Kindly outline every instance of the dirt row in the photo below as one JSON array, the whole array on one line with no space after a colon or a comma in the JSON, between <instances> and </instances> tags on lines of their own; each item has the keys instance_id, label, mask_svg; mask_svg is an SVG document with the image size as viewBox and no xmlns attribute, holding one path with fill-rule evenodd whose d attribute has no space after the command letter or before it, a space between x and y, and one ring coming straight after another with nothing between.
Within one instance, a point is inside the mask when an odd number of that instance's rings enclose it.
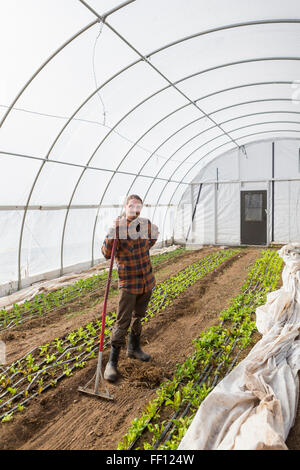
<instances>
[{"instance_id":1,"label":"dirt row","mask_svg":"<svg viewBox=\"0 0 300 470\"><path fill-rule=\"evenodd\" d=\"M0 426L0 449L73 450L78 449L93 450L116 449L118 443L127 431L133 419L140 415L148 401L156 396L155 390L162 381L172 377L177 363L181 363L194 352L192 340L203 331L219 322L219 312L229 306L232 300L238 293L259 253L258 248L243 249L240 254L222 264L219 268L194 284L162 312L153 317L143 328L142 341L142 348L152 355L152 360L146 364L127 358L125 349L121 351L119 366L120 378L116 383L107 385L115 399L111 402L78 393L78 386L86 384L94 374L96 367L96 359L91 360L85 368L77 372L71 377L63 380L58 386L32 402L28 410L15 416L13 420ZM65 311L60 318L42 319L47 323L43 326L33 324L30 329L23 331L19 329L12 334L16 335L9 341L11 358L30 346L43 344L98 317L101 311L102 301L91 307L86 299L86 306L74 305L73 315ZM202 258L215 249L208 247L203 250L188 252L156 269L155 276L158 283L195 261ZM119 295L114 295L109 298L108 311L117 309ZM292 449L300 448L296 435L287 445ZM104 351L103 359L104 365L108 358L109 351ZM260 340L260 335L256 333L256 340ZM300 420L299 416L294 428ZM290 436L295 432L292 428ZM18 348L18 353L13 349Z\"/></svg>"}]
</instances>

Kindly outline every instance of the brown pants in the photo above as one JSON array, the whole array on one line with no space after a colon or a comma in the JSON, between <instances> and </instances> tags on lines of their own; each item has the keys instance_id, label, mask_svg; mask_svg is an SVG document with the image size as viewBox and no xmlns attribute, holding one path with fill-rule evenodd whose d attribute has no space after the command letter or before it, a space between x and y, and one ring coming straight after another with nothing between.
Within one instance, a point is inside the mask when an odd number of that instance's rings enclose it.
<instances>
[{"instance_id":1,"label":"brown pants","mask_svg":"<svg viewBox=\"0 0 300 470\"><path fill-rule=\"evenodd\" d=\"M117 317L111 335L111 344L117 347L125 345L125 339L129 326L131 327L131 332L135 335L140 336L142 328L141 321L144 317L152 294L152 290L139 294L133 294L128 292L121 288Z\"/></svg>"}]
</instances>

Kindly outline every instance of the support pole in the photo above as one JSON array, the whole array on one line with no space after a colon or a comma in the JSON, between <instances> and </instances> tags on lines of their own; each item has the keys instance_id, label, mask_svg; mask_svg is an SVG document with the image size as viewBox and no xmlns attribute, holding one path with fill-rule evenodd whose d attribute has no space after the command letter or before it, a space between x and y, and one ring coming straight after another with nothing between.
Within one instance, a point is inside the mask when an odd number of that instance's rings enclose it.
<instances>
[{"instance_id":1,"label":"support pole","mask_svg":"<svg viewBox=\"0 0 300 470\"><path fill-rule=\"evenodd\" d=\"M193 195L193 185L190 185L190 199L191 203L190 210L190 214L191 218L190 223L191 234L191 238L190 242L193 243L194 241L193 221L193 219L194 204ZM187 236L188 238L188 235Z\"/></svg>"},{"instance_id":2,"label":"support pole","mask_svg":"<svg viewBox=\"0 0 300 470\"><path fill-rule=\"evenodd\" d=\"M275 176L275 142L272 142L272 182L271 186L272 196L272 232L271 241L274 242L274 212L275 214L274 207L274 189L275 184L274 180Z\"/></svg>"},{"instance_id":3,"label":"support pole","mask_svg":"<svg viewBox=\"0 0 300 470\"><path fill-rule=\"evenodd\" d=\"M271 224L271 212L273 203L272 202L272 188L271 181L268 181L267 184L267 208L266 212L267 220L267 245L268 247L271 242L272 235L271 232L272 229Z\"/></svg>"},{"instance_id":4,"label":"support pole","mask_svg":"<svg viewBox=\"0 0 300 470\"><path fill-rule=\"evenodd\" d=\"M199 189L196 202L194 208L193 206L192 215L191 224L188 230L186 237L186 242L188 239L190 230L192 230L192 239L193 241L194 233L194 220L197 208L198 203L199 201L202 188L203 183L202 182L199 186ZM191 184L191 189L194 185L195 184Z\"/></svg>"},{"instance_id":5,"label":"support pole","mask_svg":"<svg viewBox=\"0 0 300 470\"><path fill-rule=\"evenodd\" d=\"M217 199L218 196L217 191L217 184L219 183L214 183L214 243L216 246L217 242L217 212L218 208Z\"/></svg>"}]
</instances>

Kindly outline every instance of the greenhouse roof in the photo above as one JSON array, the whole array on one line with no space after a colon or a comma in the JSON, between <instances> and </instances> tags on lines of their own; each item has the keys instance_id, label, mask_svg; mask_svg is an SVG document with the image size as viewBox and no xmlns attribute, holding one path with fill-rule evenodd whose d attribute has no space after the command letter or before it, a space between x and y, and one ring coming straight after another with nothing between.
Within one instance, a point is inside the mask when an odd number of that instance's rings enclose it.
<instances>
[{"instance_id":1,"label":"greenhouse roof","mask_svg":"<svg viewBox=\"0 0 300 470\"><path fill-rule=\"evenodd\" d=\"M295 0L212 1L196 0L130 0L125 2L92 0L28 0L24 1L12 0L2 4L0 17L1 55L0 122L1 205L2 249L6 252L18 245L18 276L21 277L22 252L27 236L38 246L43 246L42 239L53 238L53 246L62 237L61 247L78 226L71 224L67 235L67 220L72 218L73 209L81 209L86 212L93 248L99 208L122 204L129 193L139 194L146 205L163 208L178 204L186 188L205 164L221 154L261 139L299 138L300 20L299 2ZM32 226L41 226L48 217L46 233L33 235ZM47 209L46 215L29 221L37 208ZM60 227L53 237L48 225Z\"/></svg>"}]
</instances>

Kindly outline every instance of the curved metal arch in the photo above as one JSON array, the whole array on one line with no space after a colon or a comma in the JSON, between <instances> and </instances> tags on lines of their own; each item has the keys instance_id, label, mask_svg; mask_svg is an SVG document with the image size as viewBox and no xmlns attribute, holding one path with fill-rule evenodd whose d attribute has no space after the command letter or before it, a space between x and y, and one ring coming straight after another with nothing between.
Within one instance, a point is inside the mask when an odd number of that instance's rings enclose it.
<instances>
[{"instance_id":1,"label":"curved metal arch","mask_svg":"<svg viewBox=\"0 0 300 470\"><path fill-rule=\"evenodd\" d=\"M132 62L114 74L93 91L79 106L68 119L55 138L48 151L46 158L49 158L49 156L56 143L66 128L77 114L100 90L117 77L132 67L143 61L143 57ZM172 82L168 80L169 85L154 93L153 96L160 92L165 90L175 85L175 86L182 81L200 74L201 73L206 73L210 71L216 70L225 66L239 65L241 64L261 61L282 60L300 60L300 57L269 57L265 58L257 58L233 62L227 64L223 64L198 72L192 74L179 80ZM19 99L23 92L39 72L39 70L34 75L15 100L13 104ZM148 54L146 58L151 57L162 50L162 47L153 52ZM200 36L212 32L218 31L219 27L214 30L197 34ZM43 68L53 58L52 55L42 67ZM195 102L186 97L190 101L187 105L195 104ZM184 38L177 42L182 42L192 38ZM164 46L164 49L173 45L172 42L169 46ZM300 23L300 20L295 20L294 23ZM89 27L98 22L96 21L88 26ZM74 39L70 39L66 45L70 43ZM249 26L246 22L244 26ZM287 22L292 22L291 20L287 20ZM206 113L198 108L204 114ZM11 107L8 110L10 113ZM238 26L241 27L243 23ZM193 36L197 38L197 35ZM117 125L121 122L120 120ZM55 55L57 55L57 51Z\"/></svg>"},{"instance_id":2,"label":"curved metal arch","mask_svg":"<svg viewBox=\"0 0 300 470\"><path fill-rule=\"evenodd\" d=\"M254 86L276 84L292 84L294 81L270 81L268 82L260 82L245 84L227 88L213 92L209 94L196 99L195 102L196 102L221 93L250 86ZM193 120L182 127L172 134L157 147L155 149L150 155L148 159L144 163L137 174L131 186L133 185L136 179L140 174L140 173L144 167L158 150L175 135L190 125L196 122L206 118L206 116L201 116L198 118ZM147 134L157 125L167 118L179 111L183 109L183 107L180 107L168 115L164 118L160 120L139 138L137 142L138 142ZM124 157L120 163L121 165L125 159L136 145L136 143L128 150Z\"/></svg>"},{"instance_id":3,"label":"curved metal arch","mask_svg":"<svg viewBox=\"0 0 300 470\"><path fill-rule=\"evenodd\" d=\"M125 155L118 165L115 171L107 184L105 190L99 203L99 208L100 210L101 203L111 182L119 167L123 162L129 153L146 134L152 130L155 126L159 124L165 119L169 117L173 114L185 107L190 106L189 102L188 104L184 105L170 113L152 126L138 139ZM98 217L99 209L96 215L94 228L93 232L92 255L92 265L93 267L94 253L94 243L96 226L98 221ZM267 99L263 100L259 100L242 103L238 103L237 105L263 101L272 101L272 99ZM211 114L236 106L236 105L231 105L231 106L220 109L209 114ZM216 93L214 92L199 99L203 99L209 97ZM135 180L134 180L131 185L127 193L129 192ZM288 99L284 98L279 100L285 101ZM205 115L200 117L200 119L206 117ZM251 62L257 59L251 59ZM194 77L197 74L193 74ZM232 63L228 65L233 65ZM277 59L280 60L282 59ZM220 90L223 91L225 90Z\"/></svg>"},{"instance_id":4,"label":"curved metal arch","mask_svg":"<svg viewBox=\"0 0 300 470\"><path fill-rule=\"evenodd\" d=\"M300 60L300 56L299 58L293 57L295 58L287 57L286 58L280 57L275 58L271 57L269 58L264 58L248 59L240 61L233 62L226 64L224 64L201 71L188 76L181 79L173 83L176 84L200 74L205 73L221 68L229 66L237 65L266 60L264 61L271 60ZM125 159L142 138L144 138L150 131L164 120L174 114L179 110L183 109L183 108L192 105L189 103L175 110L157 122L146 131L133 145L127 152L123 158L118 165L116 171L122 163L123 163ZM93 157L100 147L104 141L106 137L103 140L96 148L89 160L89 163ZM200 100L211 96L216 93L211 93L194 101L196 102ZM167 86L159 91L164 91L171 86ZM208 117L205 115L200 117L203 118ZM152 98L153 94L149 97ZM220 91L226 91L225 89ZM155 95L159 93L156 92Z\"/></svg>"},{"instance_id":5,"label":"curved metal arch","mask_svg":"<svg viewBox=\"0 0 300 470\"><path fill-rule=\"evenodd\" d=\"M1 127L15 104L29 85L45 66L62 50L76 38L88 29L96 24L99 20L103 21L108 14L103 15L102 19L97 13L96 15L98 19L90 23L80 30L56 50L37 70L26 83L17 95L7 110L1 121L0 126ZM48 160L50 152L61 134L65 128L77 113L86 103L97 92L110 81L123 72L143 60L143 58L140 58L123 69L113 76L106 82L96 89L96 91L85 101L82 104L75 112L67 122L53 143L46 157ZM21 288L21 274L20 270L21 264L21 247L25 220L27 213L27 209L25 209L21 226L19 242L18 259L18 288ZM26 208L28 207L34 187L45 163L43 163L36 175L26 203ZM173 45L170 44L158 49L147 55L147 58ZM219 27L214 30L201 32L197 35L199 36L218 31ZM249 23L228 26L228 29L235 27L249 26L251 24ZM300 21L287 19L285 22L290 23L299 23ZM177 44L186 40L191 39L191 37L187 37L175 42ZM277 24L278 20L268 20L269 24L276 22ZM223 30L227 29L226 26L220 28ZM114 12L114 10L108 13Z\"/></svg>"},{"instance_id":6,"label":"curved metal arch","mask_svg":"<svg viewBox=\"0 0 300 470\"><path fill-rule=\"evenodd\" d=\"M197 38L201 36L209 34L226 30L234 29L242 27L247 27L263 25L272 24L300 24L300 19L278 19L274 19L256 20L245 22L237 23L209 29L199 33L195 33L187 36L178 40L176 40L163 46L158 49L153 53L147 54L145 57L147 58L156 53L161 52L169 48L180 44L185 41Z\"/></svg>"},{"instance_id":7,"label":"curved metal arch","mask_svg":"<svg viewBox=\"0 0 300 470\"><path fill-rule=\"evenodd\" d=\"M136 60L138 61L133 62L115 74L102 84L92 93L81 104L64 125L54 140L46 156L46 160L48 159L56 143L66 128L68 126L75 116L94 95L111 81L128 69L140 62L142 59ZM194 76L224 67L259 61L276 60L300 60L300 58L282 57L270 57L266 58L259 58L251 59L224 64L219 65L193 74L188 77L184 77L184 78L168 85L159 91L154 93L153 96L157 95L158 93L167 89L185 80ZM61 275L63 272L63 250L64 236L66 224L66 220L69 212L70 202L66 212L66 216L63 227L63 231L61 247ZM37 174L33 184L32 190L30 192L26 207L28 206L30 201L33 190L45 163L44 161ZM112 129L103 139L90 158L86 166L88 166L97 151L109 135L112 133ZM200 112L204 113L205 117L209 117L216 126L220 127L213 119L197 106L195 102L189 100L188 106L194 104ZM73 198L85 169L84 169L75 186L71 197ZM23 234L24 225L22 220L19 248L21 246ZM115 174L114 172L108 183L103 194L104 196ZM24 221L27 214L27 210L25 210L23 215ZM137 106L126 114L126 117L135 109L137 108ZM224 134L229 136L228 133L221 129ZM116 126L120 124L120 120L113 128L113 131ZM116 169L117 170L123 161L122 160ZM144 103L149 97L142 101ZM97 211L96 220L99 213ZM94 231L93 233L93 239L94 237ZM125 160L127 153L124 158Z\"/></svg>"},{"instance_id":8,"label":"curved metal arch","mask_svg":"<svg viewBox=\"0 0 300 470\"><path fill-rule=\"evenodd\" d=\"M9 106L5 114L0 122L0 129L14 106L24 92L30 84L35 78L52 59L57 55L68 45L74 40L93 26L100 22L98 17L97 19L83 27L67 40L52 53L40 66L35 72L28 80L18 93L11 104ZM136 0L128 0L108 11L102 15L103 21L109 16L114 13L128 4Z\"/></svg>"},{"instance_id":9,"label":"curved metal arch","mask_svg":"<svg viewBox=\"0 0 300 470\"><path fill-rule=\"evenodd\" d=\"M97 20L95 20L84 27L76 33L52 53L49 57L36 71L29 79L21 89L18 93L9 107L6 113L0 122L0 127L2 126L8 115L11 111L15 104L29 85L48 63L69 44L80 35L88 29L101 21L105 21L108 16L118 10L120 6L111 10L105 14L101 15L101 20L99 15L94 12L93 13L97 16ZM294 23L296 24L300 22L300 20L292 19L280 20L275 19L273 20L266 20L253 23L248 22L248 24L242 23L225 27L208 30L201 33L197 33L175 41L164 46L154 51L146 56L147 58L172 46L180 43L186 40L190 40L194 37L196 37L225 29L230 29L236 27L249 26L253 24L259 24ZM125 4L133 2L134 0L129 1L123 3Z\"/></svg>"},{"instance_id":10,"label":"curved metal arch","mask_svg":"<svg viewBox=\"0 0 300 470\"><path fill-rule=\"evenodd\" d=\"M262 134L275 133L273 134L280 132L291 132L300 133L300 130L290 129L273 129L275 130L271 130L261 131L245 135L236 138L239 140L250 137ZM192 166L184 176L179 184L186 184L186 182L182 180L187 176L189 172L193 170L200 162L202 160L219 148L227 144L225 143L213 149L206 154ZM251 141L253 142L248 142L248 144L253 143L257 141ZM228 152L233 149L229 149L229 150L225 152Z\"/></svg>"},{"instance_id":11,"label":"curved metal arch","mask_svg":"<svg viewBox=\"0 0 300 470\"><path fill-rule=\"evenodd\" d=\"M223 64L200 71L182 78L174 82L175 85L198 75L210 72L220 68L254 62L260 61L285 60L300 60L300 57L270 57L266 58L259 58L249 59ZM100 143L96 147L89 159L86 165L87 167L99 149L120 123L139 107L152 98L162 92L170 88L173 85L168 85L158 90L144 99L136 105L122 117L102 139ZM47 154L47 158L48 158L55 144L64 130L78 112L96 93L98 91L107 84L111 80L109 80L96 89L80 106L73 114L65 124L52 144ZM116 171L124 161L128 155L138 143L143 138L155 127L167 118L179 110L191 105L191 103L187 103L169 114L157 122L146 131L133 145L128 151L118 165ZM212 93L193 101L195 103L213 95L216 93ZM239 87L233 87L221 91L228 91L237 88ZM126 69L124 69L113 77L113 78L122 73ZM206 114L200 117L206 118ZM278 81L273 83L279 83Z\"/></svg>"},{"instance_id":12,"label":"curved metal arch","mask_svg":"<svg viewBox=\"0 0 300 470\"><path fill-rule=\"evenodd\" d=\"M174 153L170 156L160 168L158 172L155 176L155 180L157 178L159 174L171 159L186 145L192 141L196 138L208 131L213 129L217 127L215 126L211 126L194 135L187 140L176 149ZM268 112L262 112L252 113L244 115L241 115L237 117L229 119L220 123L222 125L226 124L226 123L246 117L253 115L266 114L271 114L275 112L276 111L270 111ZM130 190L137 178L140 174L140 172L144 166L145 166L156 151L157 150L154 151L146 161L143 165L139 172L135 177L135 178L132 183L129 190ZM154 181L153 179L152 182L146 193L144 197L147 195ZM180 131L176 131L172 136L173 136L179 132ZM188 126L189 124L183 127L183 128ZM193 124L196 121L192 121ZM233 132L232 130L229 132ZM276 121L271 121L274 122ZM286 121L289 122L291 121Z\"/></svg>"},{"instance_id":13,"label":"curved metal arch","mask_svg":"<svg viewBox=\"0 0 300 470\"><path fill-rule=\"evenodd\" d=\"M202 160L215 151L224 146L230 144L230 142L226 142L216 147L207 153L196 162L195 163L185 174L182 178L181 182L178 184L169 200L168 205L170 204L174 196L181 184L186 183L182 180L184 180L190 171L192 171L196 166L202 162ZM289 132L300 133L300 131L296 130L282 129L280 130L270 130L257 132L244 135L237 138L237 140L239 140L250 137L263 134L267 134L271 133L274 134L278 132ZM169 207L170 206L168 206L166 212L164 219L163 228L164 231L164 228L165 221ZM232 147L226 151L226 153L232 150L236 147ZM257 141L254 141L250 143L254 143ZM219 154L218 157L220 156Z\"/></svg>"},{"instance_id":14,"label":"curved metal arch","mask_svg":"<svg viewBox=\"0 0 300 470\"><path fill-rule=\"evenodd\" d=\"M293 99L289 98L276 98L270 99L272 98L269 99L253 100L239 103L218 109L212 112L212 113L216 113L224 110L243 105L248 104L260 102L277 101L294 101ZM100 202L99 201L98 209L96 215L93 232L92 253L92 266L94 262L94 244L96 228L98 221L98 217L99 211L101 207L101 203L103 199L103 195ZM278 112L278 113L282 113L282 111L272 111L268 112L262 112L261 114L271 113ZM159 173L157 175L152 178L152 181L151 186L156 178ZM127 195L128 195L133 183L132 183L129 188L126 194ZM235 118L232 120L242 118L244 116L239 116ZM293 113L297 113L298 115L298 112L294 112L290 111ZM285 112L289 113L289 110ZM205 116L201 117L205 119ZM253 113L254 115L257 113ZM181 183L180 181L179 186ZM110 180L111 181L112 177Z\"/></svg>"},{"instance_id":15,"label":"curved metal arch","mask_svg":"<svg viewBox=\"0 0 300 470\"><path fill-rule=\"evenodd\" d=\"M66 41L49 56L28 80L18 93L12 102L9 106L0 123L0 128L1 128L14 106L24 92L35 78L53 58L57 55L68 45L74 40L93 26L99 22L99 20L95 20L81 29L70 38Z\"/></svg>"},{"instance_id":16,"label":"curved metal arch","mask_svg":"<svg viewBox=\"0 0 300 470\"><path fill-rule=\"evenodd\" d=\"M300 60L300 57L265 57L261 58L256 58L237 61L219 65L188 75L158 90L140 102L122 117L104 137L98 145L89 159L87 165L91 160L107 138L115 129L119 124L140 106L153 97L168 89L173 85L177 85L182 82L199 75L222 68L232 66L256 62L267 61L279 61L283 60L294 61ZM133 65L137 65L138 61L136 61L126 68L116 74L110 79L95 90L77 109L65 124L52 144L47 155L49 156L55 144L64 130L74 117L91 98L110 81ZM124 158L126 158L129 153L138 143L149 132L163 120L160 120L144 133L133 145L126 154ZM199 99L193 101L193 103L189 102L168 115L165 118L169 117L180 109L182 109L195 103L202 99L212 96L215 93L211 93ZM210 117L199 108L196 108L204 114L204 117ZM125 160L123 158L120 164Z\"/></svg>"},{"instance_id":17,"label":"curved metal arch","mask_svg":"<svg viewBox=\"0 0 300 470\"><path fill-rule=\"evenodd\" d=\"M212 126L208 128L195 135L182 144L171 156L164 164L160 169L158 173L153 177L156 179L161 171L168 162L173 158L176 153L193 140L203 134L215 128L216 127ZM287 123L300 124L300 121L269 121L265 122L255 123L240 127L236 129L233 129L229 132L234 132L243 128L255 126L264 124L277 123ZM199 147L185 158L176 168L170 177L170 180L174 173L179 169L181 165L185 163L188 158L196 151L203 146ZM249 115L243 115L221 122L222 125L228 122L240 119ZM150 190L154 182L153 178L152 181L143 198L145 198ZM260 113L253 113L253 115L266 114L262 112ZM222 137L221 133L220 135L211 140L217 138ZM152 216L154 217L155 210ZM207 143L211 142L210 139ZM168 182L164 185L167 186ZM206 143L202 144L205 145Z\"/></svg>"},{"instance_id":18,"label":"curved metal arch","mask_svg":"<svg viewBox=\"0 0 300 470\"><path fill-rule=\"evenodd\" d=\"M176 168L172 173L170 177L170 180L176 172L190 157L191 156L203 147L209 143L210 143L218 139L224 135L218 135L202 144L190 153ZM279 123L281 124L286 123L300 124L300 121L268 121L264 122L254 123L239 127L235 129L232 129L231 132L235 132L249 127L255 127L255 126L268 124ZM164 191L168 184L168 182L166 182L157 200L155 209L154 210L152 217L154 218L154 217L156 210L157 205L159 202ZM206 154L203 158L202 156L197 163L202 160L206 157ZM228 144L228 141L220 146L221 147L224 145ZM187 175L190 170L194 167L193 165L191 168L187 173ZM149 188L148 189L146 194L148 194ZM186 174L182 179L186 177ZM179 183L178 187L181 184ZM296 132L300 132L300 129L299 131Z\"/></svg>"},{"instance_id":19,"label":"curved metal arch","mask_svg":"<svg viewBox=\"0 0 300 470\"><path fill-rule=\"evenodd\" d=\"M46 156L46 160L48 160L51 152L59 138L78 112L97 92L122 73L143 60L142 58L133 62L115 74L97 88L94 92L90 94L71 116L66 122L54 140ZM190 77L196 76L196 75L221 68L225 66L229 66L252 62L272 60L300 60L300 58L280 57L273 58L267 57L269 58L258 58L219 65L192 75ZM180 82L180 80L173 83L168 80L165 76L161 74L168 82L170 84L162 89L163 90L173 86L177 90L188 100L190 105L195 105L198 110L211 120L217 127L221 127L201 109L197 105L195 102L190 99L173 85ZM21 253L20 255L25 221L27 214L27 210L25 209L22 222L20 234L18 264L19 269L18 270L20 273ZM29 204L36 183L40 175L45 162L43 162L35 178L26 205L26 209ZM62 240L61 249L61 275L63 272L63 248L62 248L64 240ZM103 198L114 176L115 172L109 181L107 186L103 195ZM73 198L80 180L75 185L72 197ZM220 130L232 140L229 134L220 128ZM66 225L66 217L63 228L63 239ZM90 158L87 167L95 153L95 151ZM69 212L69 208L66 213L66 216ZM97 221L98 213L97 211L96 219ZM155 70L159 71L155 67ZM99 146L103 143L103 140ZM94 231L93 233L93 239L94 237ZM153 67L151 63L149 64Z\"/></svg>"},{"instance_id":20,"label":"curved metal arch","mask_svg":"<svg viewBox=\"0 0 300 470\"><path fill-rule=\"evenodd\" d=\"M137 144L143 138L155 127L172 115L190 105L190 103L182 106L173 111L158 121L145 132L133 145L125 155L116 168L106 187L101 200L99 203L99 209L104 196L112 180L114 175L118 173L118 169L125 160L129 154ZM294 82L288 81L273 81L271 82L262 82L243 85L232 87L208 94L196 100L196 102L219 93L247 86L274 84L289 84ZM63 250L64 236L68 212L69 212L74 195L85 170L84 170L80 176L76 184L68 206L64 223L62 240L61 245L61 269L62 271L63 259ZM103 139L94 151L87 164L88 165L91 160L110 133L123 121L124 117L123 116L112 129ZM96 215L93 233L92 250L92 258L91 265L94 266L94 241L96 225L98 220L98 210ZM158 149L156 149L150 156L142 166L130 186L129 191L144 167L153 155ZM162 90L159 90L145 99L125 115L127 116L143 103L154 96ZM178 132L192 123L201 119L206 118L206 116L202 116L198 118L182 127Z\"/></svg>"},{"instance_id":21,"label":"curved metal arch","mask_svg":"<svg viewBox=\"0 0 300 470\"><path fill-rule=\"evenodd\" d=\"M294 101L293 99L289 98L275 98L273 99L268 99L254 100L246 102L237 103L214 111L211 113L215 113L235 107L240 106L245 104L249 104L253 103L271 101ZM153 178L152 182L147 191L144 197L145 198L149 191L154 181L158 176L160 172L163 167L162 166ZM172 154L165 164L172 158L174 154ZM127 195L132 186L133 185L131 185L127 193ZM236 119L237 119L243 116L238 116ZM178 167L177 167L175 171L177 171ZM299 101L300 101L300 100L296 100Z\"/></svg>"},{"instance_id":22,"label":"curved metal arch","mask_svg":"<svg viewBox=\"0 0 300 470\"><path fill-rule=\"evenodd\" d=\"M77 113L89 100L93 96L104 86L112 80L121 73L129 68L129 66L121 70L123 71L117 73L109 79L103 84L99 87L88 97L72 115L65 124L51 146L35 177L30 191L26 203L26 207L24 211L20 232L19 242L18 259L18 287L20 290L21 282L21 252L23 236L25 221L27 214L27 209L31 199L31 197L37 181L46 162L49 158L51 152L58 139L64 130L74 117Z\"/></svg>"},{"instance_id":23,"label":"curved metal arch","mask_svg":"<svg viewBox=\"0 0 300 470\"><path fill-rule=\"evenodd\" d=\"M261 134L283 132L292 132L299 133L300 131L296 130L283 129L281 130L274 130L262 131L245 135L238 138L238 140L252 136L260 135ZM202 160L219 148L220 148L228 144L229 143L225 143L218 146L213 149L206 154L197 162L196 161L194 166L189 169L182 179L186 177L189 172L195 168L200 162ZM170 202L173 198L178 188L181 184L186 184L186 182L182 181L180 182L178 186L173 193L169 201L169 205L171 203ZM264 138L264 140L258 139L260 140L255 140L249 143L249 142L246 144L251 144L255 143L264 142L266 141ZM226 150L225 154L226 153L230 152L235 149L234 148L233 146L231 149ZM299 140L299 138L298 138L292 137L294 138L289 138L289 140ZM223 155L222 153L218 155L214 158L218 158ZM280 138L275 138L276 140L280 140L284 138L282 137ZM268 141L270 141L270 139L267 140Z\"/></svg>"},{"instance_id":24,"label":"curved metal arch","mask_svg":"<svg viewBox=\"0 0 300 470\"><path fill-rule=\"evenodd\" d=\"M86 165L87 167L101 146L121 122L139 107L152 98L162 92L171 87L171 85L167 85L167 86L151 94L136 105L122 117L102 139L93 152L91 156L90 156ZM173 111L150 127L131 147L119 163L107 184L103 196L104 197L114 176L118 171L118 169L125 160L129 154L138 143L141 140L155 127L163 121L175 113L184 108L191 105L191 103L187 103ZM77 181L70 199L63 228L63 232L61 246L61 274L63 269L63 247L66 222L71 204L80 181L85 171L85 168ZM257 59L252 59L228 63L217 66L219 68L236 65L263 60L261 57ZM182 78L173 83L178 84L194 76L212 71L216 69L216 67L212 67ZM232 87L216 92L211 93L200 98L194 101L197 102L221 92L230 90L245 86L245 85L234 87ZM266 60L292 60L290 58L285 58L280 57L276 58L266 58ZM288 83L290 82L279 81L274 82L261 82L261 85L271 83L277 84L282 83ZM92 248L92 264L93 266L94 253L93 255L94 248ZM293 58L293 60L300 60L300 58ZM93 231L93 241L94 239L95 231ZM200 117L203 118L208 117L205 115ZM102 199L99 204L101 206ZM96 219L97 220L98 213L97 212ZM52 146L53 149L54 144Z\"/></svg>"},{"instance_id":25,"label":"curved metal arch","mask_svg":"<svg viewBox=\"0 0 300 470\"><path fill-rule=\"evenodd\" d=\"M83 176L85 172L89 167L90 162L95 155L98 149L104 142L114 131L119 124L135 110L150 98L148 97L143 100L135 106L120 119L110 130L104 137L89 158L87 163L85 167L79 176L78 180L77 180L71 195L67 208L63 226L61 242L60 259L61 260L60 275L64 274L63 273L63 263L64 241L65 233L67 221L73 198L74 198L76 191ZM155 95L161 91L151 94L151 98ZM92 261L92 267L93 265L93 259ZM112 177L111 179L108 181L111 181Z\"/></svg>"},{"instance_id":26,"label":"curved metal arch","mask_svg":"<svg viewBox=\"0 0 300 470\"><path fill-rule=\"evenodd\" d=\"M211 30L204 31L192 36L195 37L223 30L230 29L237 27L250 26L255 24L259 24L286 23L299 23L300 20L291 19L281 20L276 19L274 20L268 20L252 22L241 23L234 25L227 25ZM23 217L20 235L19 245L18 264L18 285L20 289L21 284L20 261L21 263L20 256L25 218L26 218L27 210L25 209ZM43 167L44 163L43 163L36 176L32 187L26 204L26 208L28 207L34 187ZM157 53L172 45L170 44L166 45L147 55L147 59L148 58ZM132 66L141 61L146 59L142 57L134 63L128 65L128 66L117 74L118 75ZM193 38L191 37L186 37L176 41L174 45L184 41ZM11 109L22 94L25 88L20 92L12 105ZM106 23L108 27L120 36L108 23ZM39 72L41 70L38 70L35 75L31 78L30 83ZM103 19L96 13L97 19L103 21ZM71 117L72 120L81 107ZM98 92L101 87L98 87L94 94ZM48 62L54 57L49 58ZM85 102L81 105L84 106ZM110 80L116 77L114 76ZM30 84L28 83L26 87ZM53 149L51 147L50 151ZM96 22L92 23L95 24Z\"/></svg>"},{"instance_id":27,"label":"curved metal arch","mask_svg":"<svg viewBox=\"0 0 300 470\"><path fill-rule=\"evenodd\" d=\"M265 20L261 20L239 23L213 28L184 37L162 46L148 54L144 57L147 59L169 48L189 40L199 37L217 32L243 27L253 26L254 25L277 24L300 24L300 19L267 19ZM121 5L100 16L94 10L93 13L97 16L97 20L95 20L84 27L76 33L52 53L46 61L41 65L20 90L0 122L0 129L14 106L28 86L50 61L64 49L69 44L79 36L100 21L104 22L107 17L125 5L134 1L135 0L129 0ZM143 61L141 57L137 62L134 62L130 65L133 66L137 63ZM111 28L111 27L106 21L107 26Z\"/></svg>"},{"instance_id":28,"label":"curved metal arch","mask_svg":"<svg viewBox=\"0 0 300 470\"><path fill-rule=\"evenodd\" d=\"M154 65L147 61L148 64L165 79L166 79L169 84L170 82L170 86L172 86L183 96L190 101L190 103L195 105L202 113L206 114L204 111L199 108L198 107L194 101L193 101L179 89L172 84L170 80L162 73ZM133 50L139 55L141 59L145 60L146 58L121 35L110 25L106 23L109 28L122 40ZM238 146L236 142L231 138L230 134L222 129L220 125L212 119L210 115L206 115L208 118L212 120L217 127L219 127L222 132L230 138L230 140ZM87 4L84 0L80 0L83 5L84 5L91 11L101 20L103 21L103 20L96 11ZM284 23L284 20L279 21ZM110 182L109 182L107 187L109 186ZM250 25L248 21L248 26ZM111 180L114 177L112 176ZM146 56L149 57L150 55ZM225 26L224 29L226 29Z\"/></svg>"},{"instance_id":29,"label":"curved metal arch","mask_svg":"<svg viewBox=\"0 0 300 470\"><path fill-rule=\"evenodd\" d=\"M169 78L154 65L148 60L149 55L146 57L121 34L112 26L106 22L106 24L111 31L118 37L133 51L153 69L157 73L164 79L182 96L209 118L214 124L218 126L223 133L238 147L238 145L231 136L228 132L221 128L221 126L208 115L206 113L203 109L199 108L195 102L187 95L180 89L175 86ZM84 0L79 0L80 2L102 21L104 21L103 17L92 7ZM248 22L247 26L250 26L250 22ZM224 26L221 28L226 29L226 27ZM281 23L285 20L281 19ZM242 26L242 23L239 25Z\"/></svg>"}]
</instances>

